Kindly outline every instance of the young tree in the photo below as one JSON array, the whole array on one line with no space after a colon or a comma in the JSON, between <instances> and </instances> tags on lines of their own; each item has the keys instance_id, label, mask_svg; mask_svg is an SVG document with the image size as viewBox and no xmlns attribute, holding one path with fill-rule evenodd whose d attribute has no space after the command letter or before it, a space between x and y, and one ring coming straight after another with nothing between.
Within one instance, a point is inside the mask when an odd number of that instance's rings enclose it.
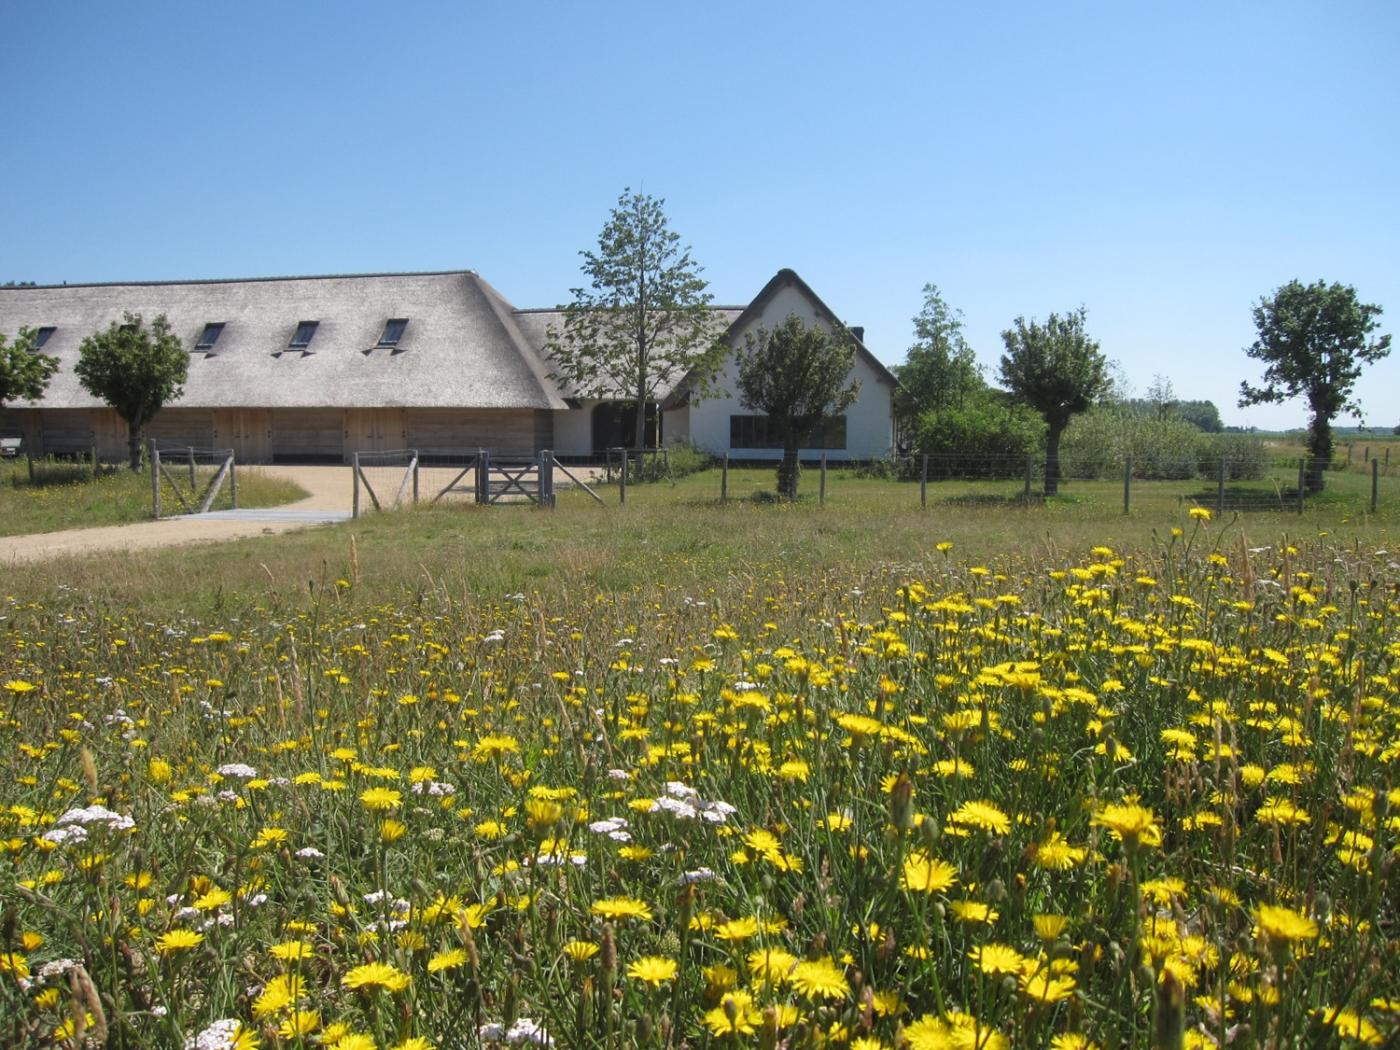
<instances>
[{"instance_id":1,"label":"young tree","mask_svg":"<svg viewBox=\"0 0 1400 1050\"><path fill-rule=\"evenodd\" d=\"M1086 310L1082 307L1062 317L1052 312L1044 325L1017 317L1012 328L1001 333L1007 351L1000 360L1000 378L1012 395L1041 414L1046 424L1045 495L1052 496L1058 492L1060 438L1073 416L1087 410L1107 380L1107 362L1098 345L1085 331Z\"/></svg>"},{"instance_id":2,"label":"young tree","mask_svg":"<svg viewBox=\"0 0 1400 1050\"><path fill-rule=\"evenodd\" d=\"M850 377L856 345L846 330L830 332L818 327L807 328L796 315L791 315L772 331L762 328L745 336L744 347L737 352L738 388L743 406L767 415L771 434L782 441L783 456L778 469L778 494L785 498L796 498L800 468L797 453L824 421L841 413L855 401L861 385Z\"/></svg>"},{"instance_id":3,"label":"young tree","mask_svg":"<svg viewBox=\"0 0 1400 1050\"><path fill-rule=\"evenodd\" d=\"M7 344L5 336L0 332L0 409L12 400L23 399L34 400L42 396L49 380L57 370L59 363L57 358L39 353L35 348L36 329L21 328L13 343Z\"/></svg>"},{"instance_id":4,"label":"young tree","mask_svg":"<svg viewBox=\"0 0 1400 1050\"><path fill-rule=\"evenodd\" d=\"M663 200L625 189L599 237L598 251L580 251L590 287L570 289L575 299L565 307L563 329L550 332L547 350L557 368L554 377L569 381L581 396L609 400L624 394L636 403L635 446L646 447L646 406L658 389L688 375L697 395L704 393L723 361L726 350L718 341L722 325L709 309L711 299L701 269L668 225Z\"/></svg>"},{"instance_id":5,"label":"young tree","mask_svg":"<svg viewBox=\"0 0 1400 1050\"><path fill-rule=\"evenodd\" d=\"M1352 392L1363 366L1388 356L1391 338L1389 334L1368 338L1379 326L1380 306L1360 303L1353 287L1319 281L1306 285L1294 280L1276 290L1272 297L1261 298L1252 311L1258 339L1244 351L1250 357L1267 363L1262 387L1241 382L1240 407L1306 396L1312 415L1309 427L1307 489L1315 493L1324 488L1323 472L1330 463L1333 449L1332 420L1340 411L1360 416L1360 407Z\"/></svg>"},{"instance_id":6,"label":"young tree","mask_svg":"<svg viewBox=\"0 0 1400 1050\"><path fill-rule=\"evenodd\" d=\"M147 330L140 315L128 312L123 322L114 322L107 330L89 336L80 344L78 361L75 370L84 389L108 403L128 425L130 466L134 472L141 468L141 431L166 402L181 395L188 368L188 354L162 314L156 317Z\"/></svg>"},{"instance_id":7,"label":"young tree","mask_svg":"<svg viewBox=\"0 0 1400 1050\"><path fill-rule=\"evenodd\" d=\"M961 311L951 307L944 301L936 285L929 283L923 287L924 302L919 314L913 318L915 341L909 348L905 363L896 370L901 388L900 395L914 414L963 405L967 397L986 387L974 353L964 337Z\"/></svg>"}]
</instances>

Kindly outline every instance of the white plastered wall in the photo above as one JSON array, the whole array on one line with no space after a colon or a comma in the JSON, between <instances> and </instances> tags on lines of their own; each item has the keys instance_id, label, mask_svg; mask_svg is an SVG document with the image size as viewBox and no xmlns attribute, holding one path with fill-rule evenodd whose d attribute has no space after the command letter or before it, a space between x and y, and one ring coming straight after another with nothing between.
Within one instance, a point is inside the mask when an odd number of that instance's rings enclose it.
<instances>
[{"instance_id":1,"label":"white plastered wall","mask_svg":"<svg viewBox=\"0 0 1400 1050\"><path fill-rule=\"evenodd\" d=\"M717 455L726 452L739 458L759 460L780 459L782 450L733 448L729 446L730 416L754 414L743 406L737 394L737 369L731 358L719 375L711 395L680 410L666 412L665 432L668 443L684 434L697 448ZM892 450L892 387L863 355L857 355L852 374L861 384L857 401L847 409L847 446L845 450L824 450L828 460L866 460L887 457ZM800 289L790 285L781 288L765 306L760 316L732 335L735 346L742 346L744 337L761 325L771 330L794 313L807 325L820 324L815 305ZM801 450L804 458L817 458L823 450Z\"/></svg>"}]
</instances>

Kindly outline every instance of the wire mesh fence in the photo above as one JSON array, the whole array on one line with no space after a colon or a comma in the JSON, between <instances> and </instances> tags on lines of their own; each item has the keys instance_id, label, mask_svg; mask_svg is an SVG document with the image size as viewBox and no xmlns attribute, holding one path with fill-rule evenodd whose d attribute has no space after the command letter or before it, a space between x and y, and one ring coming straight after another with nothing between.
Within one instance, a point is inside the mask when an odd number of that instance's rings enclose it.
<instances>
[{"instance_id":1,"label":"wire mesh fence","mask_svg":"<svg viewBox=\"0 0 1400 1050\"><path fill-rule=\"evenodd\" d=\"M152 489L152 509L155 517L200 513L238 508L237 471L233 449L208 449L185 446L158 446L152 441L147 450Z\"/></svg>"}]
</instances>

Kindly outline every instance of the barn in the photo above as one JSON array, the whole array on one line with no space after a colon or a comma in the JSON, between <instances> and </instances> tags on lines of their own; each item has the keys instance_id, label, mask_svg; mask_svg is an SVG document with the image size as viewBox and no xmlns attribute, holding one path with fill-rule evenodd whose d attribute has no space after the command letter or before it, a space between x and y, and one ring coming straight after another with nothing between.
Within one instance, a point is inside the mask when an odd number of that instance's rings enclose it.
<instances>
[{"instance_id":1,"label":"barn","mask_svg":"<svg viewBox=\"0 0 1400 1050\"><path fill-rule=\"evenodd\" d=\"M36 455L95 452L104 460L121 461L126 449L126 427L112 410L83 390L74 371L83 339L134 312L148 319L164 314L191 354L183 395L160 412L146 430L162 447L232 448L241 462L344 462L357 451L490 449L499 456L553 449L557 455L584 458L630 442L632 410L623 399L584 400L553 372L546 341L564 317L558 309L517 309L474 271L465 271L0 288L0 331L12 338L25 326L37 330L43 351L61 362L41 400L15 402L0 410L0 428L20 430ZM705 451L755 460L777 457L763 418L748 411L733 397L733 370L726 368L715 397L694 398L687 377L676 375L655 407L663 442L686 441ZM854 373L862 382L860 398L806 453L862 461L890 455L893 437L892 396L896 380L859 340L860 329L852 328L859 341ZM715 307L718 322L733 346L761 325L774 326L791 313L827 327L841 322L793 270L782 270L747 307Z\"/></svg>"}]
</instances>

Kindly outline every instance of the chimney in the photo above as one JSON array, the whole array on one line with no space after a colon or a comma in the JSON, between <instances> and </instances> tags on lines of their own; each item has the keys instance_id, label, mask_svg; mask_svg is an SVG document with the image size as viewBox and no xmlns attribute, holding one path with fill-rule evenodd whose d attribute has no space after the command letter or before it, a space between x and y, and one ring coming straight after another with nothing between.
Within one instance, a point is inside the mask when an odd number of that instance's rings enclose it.
<instances>
[{"instance_id":1,"label":"chimney","mask_svg":"<svg viewBox=\"0 0 1400 1050\"><path fill-rule=\"evenodd\" d=\"M848 328L859 342L864 343L864 327L862 326L849 325Z\"/></svg>"}]
</instances>

